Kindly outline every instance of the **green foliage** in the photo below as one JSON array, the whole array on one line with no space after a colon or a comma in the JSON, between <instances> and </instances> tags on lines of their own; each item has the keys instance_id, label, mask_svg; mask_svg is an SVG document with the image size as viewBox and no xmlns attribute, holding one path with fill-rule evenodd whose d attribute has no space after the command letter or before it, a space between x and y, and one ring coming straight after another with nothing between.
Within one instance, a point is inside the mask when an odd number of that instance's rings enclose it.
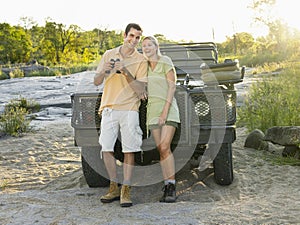
<instances>
[{"instance_id":1,"label":"green foliage","mask_svg":"<svg viewBox=\"0 0 300 225\"><path fill-rule=\"evenodd\" d=\"M23 26L12 26L6 23L0 23L0 64L6 64L27 63L32 60L36 60L42 65L46 65L50 67L62 65L68 68L74 68L83 64L87 65L96 61L107 50L122 44L123 40L123 32L117 31L102 30L97 28L90 31L84 31L76 25L67 26L63 24L47 20L44 26L39 26L27 17L21 18L23 22ZM262 13L257 19L270 29L267 36L254 39L252 35L246 32L236 33L231 37L227 37L225 42L216 44L218 45L219 58L238 58L241 65L252 67L262 66L266 64L277 63L283 61L300 61L300 31L291 29L285 24L279 20L271 18L268 21ZM255 11L259 12L262 6L272 6L272 1L268 0L256 0L251 7ZM53 72L34 72L29 76L36 76L40 74L44 76L53 75L61 75L69 73L72 69L65 71L56 70ZM153 34L162 43L176 43L176 41L169 40L162 34ZM22 77L19 72L16 76L13 72L11 77ZM0 80L6 77L0 74Z\"/></svg>"},{"instance_id":2,"label":"green foliage","mask_svg":"<svg viewBox=\"0 0 300 225\"><path fill-rule=\"evenodd\" d=\"M37 70L35 71L30 72L25 76L29 77L42 76L55 76L59 74L56 74L54 70Z\"/></svg>"},{"instance_id":3,"label":"green foliage","mask_svg":"<svg viewBox=\"0 0 300 225\"><path fill-rule=\"evenodd\" d=\"M20 69L20 68L16 68L9 73L10 78L19 78L24 77L24 73L23 70Z\"/></svg>"},{"instance_id":4,"label":"green foliage","mask_svg":"<svg viewBox=\"0 0 300 225\"><path fill-rule=\"evenodd\" d=\"M283 165L296 166L300 166L300 160L294 157L288 156L289 157L285 157L274 155L268 155L263 158L267 161L268 161L274 165Z\"/></svg>"},{"instance_id":5,"label":"green foliage","mask_svg":"<svg viewBox=\"0 0 300 225\"><path fill-rule=\"evenodd\" d=\"M6 74L2 72L1 67L0 68L0 80L3 80L8 78L8 76Z\"/></svg>"},{"instance_id":6,"label":"green foliage","mask_svg":"<svg viewBox=\"0 0 300 225\"><path fill-rule=\"evenodd\" d=\"M0 130L4 133L8 134L12 136L18 136L22 133L27 132L29 128L29 121L26 117L27 113L26 109L18 107L14 107L16 108L11 108L5 111L5 112L0 118Z\"/></svg>"},{"instance_id":7,"label":"green foliage","mask_svg":"<svg viewBox=\"0 0 300 225\"><path fill-rule=\"evenodd\" d=\"M3 73L0 73L0 80L8 79L8 76Z\"/></svg>"},{"instance_id":8,"label":"green foliage","mask_svg":"<svg viewBox=\"0 0 300 225\"><path fill-rule=\"evenodd\" d=\"M1 25L0 23L0 62L5 63L12 62L10 63L22 62L26 62L29 60L31 51L32 51L32 43L30 37L22 27L18 26L10 26L10 25L6 23L2 23Z\"/></svg>"},{"instance_id":9,"label":"green foliage","mask_svg":"<svg viewBox=\"0 0 300 225\"><path fill-rule=\"evenodd\" d=\"M281 71L282 70L283 70L285 63L281 62L282 63L266 63L261 66L255 67L253 71L253 74L271 74L272 76L272 73Z\"/></svg>"},{"instance_id":10,"label":"green foliage","mask_svg":"<svg viewBox=\"0 0 300 225\"><path fill-rule=\"evenodd\" d=\"M76 25L71 25L68 27L63 24L50 21L46 21L44 26L39 26L35 23L31 21L27 21L26 17L22 19L24 24L23 27L19 26L12 26L6 23L0 23L0 64L7 64L26 63L33 59L34 59L43 65L58 65L63 64L68 66L80 64L88 64L94 61L108 49L118 46L123 42L123 34L120 32L95 29L91 31L84 31Z\"/></svg>"},{"instance_id":11,"label":"green foliage","mask_svg":"<svg viewBox=\"0 0 300 225\"><path fill-rule=\"evenodd\" d=\"M238 109L238 124L246 126L248 130L260 129L265 132L269 128L273 126L300 126L300 113L299 115L300 107L300 68L298 64L286 65L284 71L280 75L263 78L262 80L252 85L248 95L245 101L245 105Z\"/></svg>"},{"instance_id":12,"label":"green foliage","mask_svg":"<svg viewBox=\"0 0 300 225\"><path fill-rule=\"evenodd\" d=\"M40 104L33 100L29 100L21 96L20 97L16 99L12 99L9 103L5 105L5 112L8 111L12 110L10 109L15 109L15 111L18 108L26 109L24 110L28 113L38 112L40 109Z\"/></svg>"},{"instance_id":13,"label":"green foliage","mask_svg":"<svg viewBox=\"0 0 300 225\"><path fill-rule=\"evenodd\" d=\"M36 102L32 100L28 100L23 97L18 98L20 99L15 99L11 100L8 104L5 105L4 113L0 116L0 128L1 132L13 136L18 136L25 132L29 131L30 129L30 121L27 117L28 113L31 113L36 112L40 110L40 105Z\"/></svg>"},{"instance_id":14,"label":"green foliage","mask_svg":"<svg viewBox=\"0 0 300 225\"><path fill-rule=\"evenodd\" d=\"M94 69L92 65L82 64L81 65L71 66L58 66L54 67L51 69L55 74L56 75L64 75L77 73L89 70Z\"/></svg>"}]
</instances>

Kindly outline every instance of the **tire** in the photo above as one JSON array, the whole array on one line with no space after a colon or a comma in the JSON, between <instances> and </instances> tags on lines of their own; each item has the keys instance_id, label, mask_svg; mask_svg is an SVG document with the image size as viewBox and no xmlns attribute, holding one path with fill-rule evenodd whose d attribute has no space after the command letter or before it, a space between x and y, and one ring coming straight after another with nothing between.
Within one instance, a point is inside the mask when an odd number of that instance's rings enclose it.
<instances>
[{"instance_id":1,"label":"tire","mask_svg":"<svg viewBox=\"0 0 300 225\"><path fill-rule=\"evenodd\" d=\"M214 175L216 183L222 185L230 185L233 181L233 172L232 153L232 144L230 143L223 143L218 153L213 162L214 168Z\"/></svg>"},{"instance_id":2,"label":"tire","mask_svg":"<svg viewBox=\"0 0 300 225\"><path fill-rule=\"evenodd\" d=\"M81 152L81 154L82 168L85 179L89 187L93 188L96 187L105 187L109 186L109 180L105 177L107 177L105 166L103 161L100 157L100 147L82 147ZM104 176L99 174L100 173L96 171L101 171L102 175L104 172Z\"/></svg>"}]
</instances>

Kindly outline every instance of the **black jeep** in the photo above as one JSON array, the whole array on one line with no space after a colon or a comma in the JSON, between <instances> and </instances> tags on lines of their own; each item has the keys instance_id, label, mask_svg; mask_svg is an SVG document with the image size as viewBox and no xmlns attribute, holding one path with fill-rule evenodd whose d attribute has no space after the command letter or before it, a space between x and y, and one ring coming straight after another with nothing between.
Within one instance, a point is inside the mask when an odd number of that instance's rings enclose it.
<instances>
[{"instance_id":1,"label":"black jeep","mask_svg":"<svg viewBox=\"0 0 300 225\"><path fill-rule=\"evenodd\" d=\"M222 63L218 63L218 53L215 43L207 42L203 43L193 43L165 44L160 46L161 53L170 56L176 69L178 79L176 92L175 96L179 107L181 123L175 134L172 144L172 150L174 155L177 172L188 162L199 162L193 167L198 167L201 171L213 165L215 181L221 185L228 185L233 182L232 144L236 138L235 124L236 120L236 92L233 84L243 81L245 67L239 67L238 61L227 59ZM72 117L71 124L74 129L76 145L81 147L82 167L87 184L91 187L107 186L109 183L103 161L100 156L100 147L98 141L101 119L98 114L98 110L101 100L102 88L93 85L94 72L89 74L75 93L71 95L72 107ZM135 156L136 166L141 167L159 163L159 155L151 135L147 139L146 118L146 102L142 100L140 108L140 125L143 131L143 151ZM115 143L115 157L121 164L123 160L120 141Z\"/></svg>"}]
</instances>

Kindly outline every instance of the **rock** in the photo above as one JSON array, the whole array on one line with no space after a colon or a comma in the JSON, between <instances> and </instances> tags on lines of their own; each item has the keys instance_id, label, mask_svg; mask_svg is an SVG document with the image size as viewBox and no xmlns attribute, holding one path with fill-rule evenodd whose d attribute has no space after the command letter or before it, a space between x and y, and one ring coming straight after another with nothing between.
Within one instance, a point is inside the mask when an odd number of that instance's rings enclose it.
<instances>
[{"instance_id":1,"label":"rock","mask_svg":"<svg viewBox=\"0 0 300 225\"><path fill-rule=\"evenodd\" d=\"M255 129L249 134L245 141L244 147L252 148L260 150L268 150L268 142L264 140L264 134L261 130L257 129Z\"/></svg>"},{"instance_id":2,"label":"rock","mask_svg":"<svg viewBox=\"0 0 300 225\"><path fill-rule=\"evenodd\" d=\"M287 157L293 157L299 159L300 159L300 149L296 146L285 146L282 153L282 156Z\"/></svg>"},{"instance_id":3,"label":"rock","mask_svg":"<svg viewBox=\"0 0 300 225\"><path fill-rule=\"evenodd\" d=\"M268 152L269 152L278 156L282 156L284 148L285 147L280 145L274 144L271 142L267 142L268 144L268 150L267 148Z\"/></svg>"},{"instance_id":4,"label":"rock","mask_svg":"<svg viewBox=\"0 0 300 225\"><path fill-rule=\"evenodd\" d=\"M50 70L49 67L47 67L40 65L36 64L32 64L29 66L25 66L20 68L22 71L23 69L24 75L24 76L28 76L28 74L33 72L34 71L48 71Z\"/></svg>"},{"instance_id":5,"label":"rock","mask_svg":"<svg viewBox=\"0 0 300 225\"><path fill-rule=\"evenodd\" d=\"M9 76L10 72L14 72L14 70L19 69L24 73L24 76L28 76L28 74L32 73L34 71L50 71L49 67L47 67L37 64L39 63L35 63L33 64L22 66L18 66L6 68L2 68L1 71L2 69L3 74L5 74L10 78Z\"/></svg>"},{"instance_id":6,"label":"rock","mask_svg":"<svg viewBox=\"0 0 300 225\"><path fill-rule=\"evenodd\" d=\"M270 141L273 143L283 145L285 146L290 145L298 145L300 142L300 126L276 126L269 128L266 132L266 134L264 140L266 141Z\"/></svg>"}]
</instances>

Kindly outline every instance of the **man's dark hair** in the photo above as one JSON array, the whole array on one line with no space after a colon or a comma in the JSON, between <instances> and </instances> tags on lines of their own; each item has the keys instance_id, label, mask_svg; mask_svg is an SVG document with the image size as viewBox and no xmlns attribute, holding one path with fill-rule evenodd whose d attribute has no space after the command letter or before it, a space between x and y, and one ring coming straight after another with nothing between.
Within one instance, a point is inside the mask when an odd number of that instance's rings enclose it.
<instances>
[{"instance_id":1,"label":"man's dark hair","mask_svg":"<svg viewBox=\"0 0 300 225\"><path fill-rule=\"evenodd\" d=\"M142 28L140 27L141 26L135 23L129 23L126 28L125 31L126 36L132 27L133 28L139 31L143 32Z\"/></svg>"}]
</instances>

